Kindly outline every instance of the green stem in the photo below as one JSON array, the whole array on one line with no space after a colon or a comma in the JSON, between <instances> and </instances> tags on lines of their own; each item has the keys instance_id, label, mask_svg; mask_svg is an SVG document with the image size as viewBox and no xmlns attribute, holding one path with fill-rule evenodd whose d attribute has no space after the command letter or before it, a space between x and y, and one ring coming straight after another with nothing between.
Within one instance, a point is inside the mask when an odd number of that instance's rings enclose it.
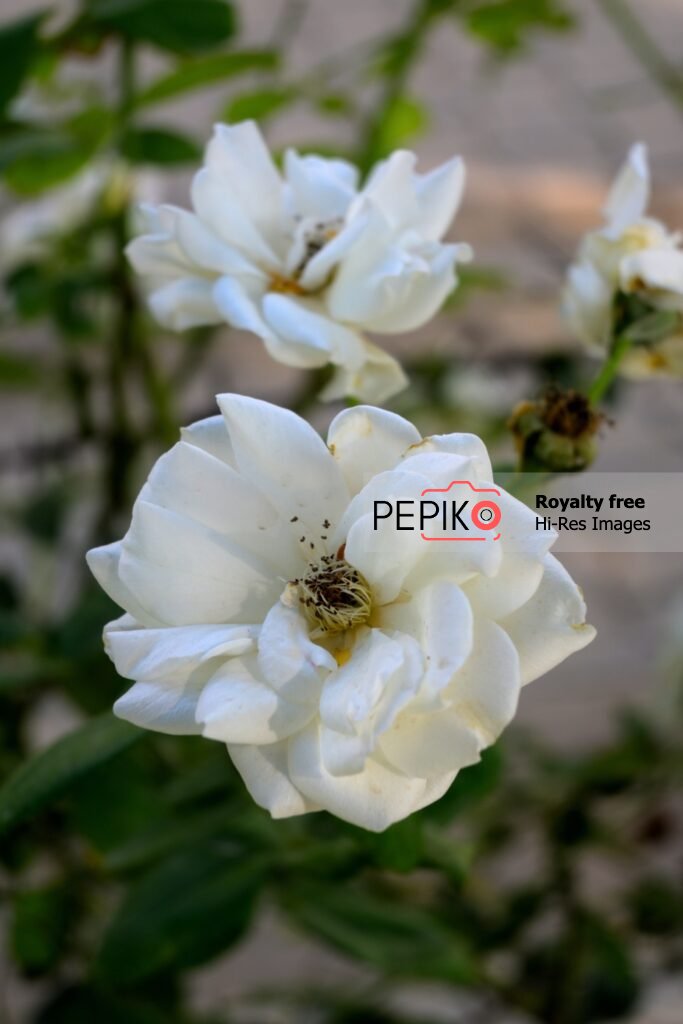
<instances>
[{"instance_id":1,"label":"green stem","mask_svg":"<svg viewBox=\"0 0 683 1024\"><path fill-rule=\"evenodd\" d=\"M661 51L656 43L625 0L599 0L604 14L619 34L625 44L655 84L670 97L676 107L683 113L683 76Z\"/></svg>"},{"instance_id":2,"label":"green stem","mask_svg":"<svg viewBox=\"0 0 683 1024\"><path fill-rule=\"evenodd\" d=\"M379 159L385 155L381 148L381 130L387 116L396 102L400 99L406 88L411 71L422 50L423 43L434 18L434 10L428 0L418 0L408 22L388 45L384 42L380 46L380 56L382 49L389 54L389 64L378 103L368 116L362 130L356 161L362 170L366 171Z\"/></svg>"},{"instance_id":3,"label":"green stem","mask_svg":"<svg viewBox=\"0 0 683 1024\"><path fill-rule=\"evenodd\" d=\"M592 384L588 390L588 397L592 404L596 404L602 399L612 383L622 361L631 344L631 339L628 332L624 332L615 339L610 354Z\"/></svg>"}]
</instances>

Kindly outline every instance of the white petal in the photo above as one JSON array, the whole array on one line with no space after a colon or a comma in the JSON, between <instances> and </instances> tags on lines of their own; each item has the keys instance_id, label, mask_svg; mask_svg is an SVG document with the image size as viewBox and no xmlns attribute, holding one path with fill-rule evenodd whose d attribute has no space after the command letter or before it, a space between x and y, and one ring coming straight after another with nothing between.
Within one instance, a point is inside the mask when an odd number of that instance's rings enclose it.
<instances>
[{"instance_id":1,"label":"white petal","mask_svg":"<svg viewBox=\"0 0 683 1024\"><path fill-rule=\"evenodd\" d=\"M314 291L323 287L336 267L358 241L362 239L371 216L369 208L364 207L358 211L354 217L343 226L341 230L324 245L322 249L307 262L299 280L302 287L309 291Z\"/></svg>"},{"instance_id":2,"label":"white petal","mask_svg":"<svg viewBox=\"0 0 683 1024\"><path fill-rule=\"evenodd\" d=\"M291 739L289 745L289 759L290 777L297 788L316 804L346 821L375 832L382 831L395 822L409 816L424 800L428 786L423 779L409 779L390 770L372 759L368 760L362 773L346 777L332 776L324 767L321 756L318 726L313 724L300 734Z\"/></svg>"},{"instance_id":3,"label":"white petal","mask_svg":"<svg viewBox=\"0 0 683 1024\"><path fill-rule=\"evenodd\" d=\"M475 733L462 721L452 708L436 712L419 714L408 708L395 722L393 728L380 738L380 750L392 767L410 777L426 778L453 772L477 762L480 756L481 742Z\"/></svg>"},{"instance_id":4,"label":"white petal","mask_svg":"<svg viewBox=\"0 0 683 1024\"><path fill-rule=\"evenodd\" d=\"M306 620L294 609L285 607L279 600L268 613L261 629L258 654L259 670L265 680L278 692L288 699L306 704L317 703L323 677L326 672L335 671L337 667L334 657L321 646L310 641Z\"/></svg>"},{"instance_id":5,"label":"white petal","mask_svg":"<svg viewBox=\"0 0 683 1024\"><path fill-rule=\"evenodd\" d=\"M681 308L681 299L683 295L683 251L677 250L663 249L661 250L644 250L624 257L620 265L620 277L622 289L626 291L652 291L665 293L657 297L661 299L669 299L669 308Z\"/></svg>"},{"instance_id":6,"label":"white petal","mask_svg":"<svg viewBox=\"0 0 683 1024\"><path fill-rule=\"evenodd\" d=\"M181 428L181 436L182 440L210 454L230 466L234 466L234 458L225 421L221 415L217 414L194 423L186 427Z\"/></svg>"},{"instance_id":7,"label":"white petal","mask_svg":"<svg viewBox=\"0 0 683 1024\"><path fill-rule=\"evenodd\" d=\"M473 643L470 655L463 665L455 674L444 695L461 722L477 735L482 746L487 746L494 742L515 714L521 685L519 656L514 644L505 630L495 623L475 617Z\"/></svg>"},{"instance_id":8,"label":"white petal","mask_svg":"<svg viewBox=\"0 0 683 1024\"><path fill-rule=\"evenodd\" d=\"M266 321L275 334L303 357L299 365L322 366L329 362L355 369L361 366L365 359L364 342L356 332L310 309L302 302L290 299L283 295L271 293L264 297L263 310Z\"/></svg>"},{"instance_id":9,"label":"white petal","mask_svg":"<svg viewBox=\"0 0 683 1024\"><path fill-rule=\"evenodd\" d=\"M395 629L413 636L418 642L425 658L425 669L418 698L421 705L433 702L469 656L473 641L473 619L471 607L462 590L457 586L445 581L438 581L421 589L406 601L399 601L380 609L378 621L382 629Z\"/></svg>"},{"instance_id":10,"label":"white petal","mask_svg":"<svg viewBox=\"0 0 683 1024\"><path fill-rule=\"evenodd\" d=\"M292 215L315 218L323 222L344 216L349 205L356 193L358 177L358 170L351 164L341 160L324 158L315 155L301 156L294 150L290 149L285 152L284 166L286 179L289 186L288 204Z\"/></svg>"},{"instance_id":11,"label":"white petal","mask_svg":"<svg viewBox=\"0 0 683 1024\"><path fill-rule=\"evenodd\" d=\"M175 232L179 245L190 263L204 270L219 274L234 275L248 279L254 279L254 286L265 285L266 275L236 249L232 248L216 235L210 226L191 213L183 210L176 210Z\"/></svg>"},{"instance_id":12,"label":"white petal","mask_svg":"<svg viewBox=\"0 0 683 1024\"><path fill-rule=\"evenodd\" d=\"M280 265L278 257L259 230L257 225L228 183L215 171L204 168L194 176L191 191L193 206L201 220L213 229L220 238L230 246L238 250L252 262L275 273Z\"/></svg>"},{"instance_id":13,"label":"white petal","mask_svg":"<svg viewBox=\"0 0 683 1024\"><path fill-rule=\"evenodd\" d=\"M326 770L333 776L349 776L361 773L364 769L368 758L372 751L374 744L374 738L369 735L345 734L329 728L321 723L320 730L320 747L322 761Z\"/></svg>"},{"instance_id":14,"label":"white petal","mask_svg":"<svg viewBox=\"0 0 683 1024\"><path fill-rule=\"evenodd\" d=\"M396 715L415 695L423 675L423 661L418 645L411 637L398 634L389 635L379 629L371 629L360 639L356 641L349 661L326 680L320 699L320 716L323 723L337 732L373 737L389 728Z\"/></svg>"},{"instance_id":15,"label":"white petal","mask_svg":"<svg viewBox=\"0 0 683 1024\"><path fill-rule=\"evenodd\" d=\"M214 126L214 134L206 150L205 163L209 173L216 176L222 190L227 193L246 214L266 241L277 249L281 227L282 205L282 180L256 123L251 120L234 125L219 124Z\"/></svg>"},{"instance_id":16,"label":"white petal","mask_svg":"<svg viewBox=\"0 0 683 1024\"><path fill-rule=\"evenodd\" d=\"M415 455L432 452L462 456L471 461L476 471L476 481L493 481L493 472L487 448L483 441L476 435L469 433L451 433L453 434L432 435L417 442L415 446L405 451L404 460L410 459Z\"/></svg>"},{"instance_id":17,"label":"white petal","mask_svg":"<svg viewBox=\"0 0 683 1024\"><path fill-rule=\"evenodd\" d=\"M106 594L117 604L136 619L140 623L147 626L160 625L162 621L142 607L134 595L121 579L119 573L119 565L122 547L122 542L118 541L111 544L92 549L86 553L86 560L91 572Z\"/></svg>"},{"instance_id":18,"label":"white petal","mask_svg":"<svg viewBox=\"0 0 683 1024\"><path fill-rule=\"evenodd\" d=\"M543 574L543 559L558 535L552 530L536 530L536 514L523 503L501 489L495 500L501 510L500 539L497 543L502 557L498 571L490 576L478 576L465 584L464 588L476 614L498 621L523 605L535 593Z\"/></svg>"},{"instance_id":19,"label":"white petal","mask_svg":"<svg viewBox=\"0 0 683 1024\"><path fill-rule=\"evenodd\" d=\"M280 585L266 565L231 541L189 519L139 500L135 505L131 527L123 542L119 571L123 583L133 592L140 604L159 620L170 626L227 622L242 623L258 622L277 598Z\"/></svg>"},{"instance_id":20,"label":"white petal","mask_svg":"<svg viewBox=\"0 0 683 1024\"><path fill-rule=\"evenodd\" d=\"M465 166L461 157L455 157L425 175L418 175L415 185L419 209L419 220L416 226L426 238L437 240L444 235L460 205L465 183Z\"/></svg>"},{"instance_id":21,"label":"white petal","mask_svg":"<svg viewBox=\"0 0 683 1024\"><path fill-rule=\"evenodd\" d=\"M201 733L201 729L196 722L195 717L198 698L201 691L201 682L196 685L173 686L157 681L136 683L114 703L113 711L118 717L142 728L172 735L196 735Z\"/></svg>"},{"instance_id":22,"label":"white petal","mask_svg":"<svg viewBox=\"0 0 683 1024\"><path fill-rule=\"evenodd\" d=\"M305 798L294 786L288 776L287 754L288 746L287 740L282 742L261 746L253 746L234 744L228 745L228 751L250 794L258 805L269 811L273 818L278 819L299 815L320 809Z\"/></svg>"},{"instance_id":23,"label":"white petal","mask_svg":"<svg viewBox=\"0 0 683 1024\"><path fill-rule=\"evenodd\" d=\"M571 654L582 649L595 637L595 629L585 622L586 608L579 589L566 570L554 556L547 554L544 560L544 573L540 584L531 599L515 612L500 623L511 638L519 654L523 685L532 681L551 669Z\"/></svg>"},{"instance_id":24,"label":"white petal","mask_svg":"<svg viewBox=\"0 0 683 1024\"><path fill-rule=\"evenodd\" d=\"M409 382L407 377L398 361L376 346L364 341L364 361L356 370L342 364L338 367L332 380L323 390L320 397L325 401L332 401L340 398L353 397L365 402L371 401L381 403L405 388Z\"/></svg>"},{"instance_id":25,"label":"white petal","mask_svg":"<svg viewBox=\"0 0 683 1024\"><path fill-rule=\"evenodd\" d=\"M445 300L456 285L456 261L470 259L470 248L453 245L441 245L439 251L429 258L428 268L408 269L406 274L396 278L389 274L383 282L379 279L378 284L384 286L386 295L384 308L363 321L366 328L379 333L399 333L416 329L424 324L439 312Z\"/></svg>"},{"instance_id":26,"label":"white petal","mask_svg":"<svg viewBox=\"0 0 683 1024\"><path fill-rule=\"evenodd\" d=\"M148 297L148 302L151 312L161 325L171 330L180 331L199 326L219 324L223 318L214 301L211 280L199 277L187 277L174 280L152 291Z\"/></svg>"},{"instance_id":27,"label":"white petal","mask_svg":"<svg viewBox=\"0 0 683 1024\"><path fill-rule=\"evenodd\" d=\"M370 199L382 213L393 229L418 222L420 210L416 195L414 170L416 163L415 153L403 150L398 150L385 160L377 164L370 174L368 181L361 194L363 198Z\"/></svg>"},{"instance_id":28,"label":"white petal","mask_svg":"<svg viewBox=\"0 0 683 1024\"><path fill-rule=\"evenodd\" d=\"M394 470L376 475L351 502L335 536L335 542L346 541L345 558L363 574L371 585L376 603L381 606L396 599L407 576L425 554L426 545L416 529L398 533L394 521L379 519L375 530L374 501L389 501L395 509L397 500L408 500L420 491L428 483L418 475Z\"/></svg>"},{"instance_id":29,"label":"white petal","mask_svg":"<svg viewBox=\"0 0 683 1024\"><path fill-rule=\"evenodd\" d=\"M190 519L239 543L242 548L266 560L271 567L286 578L295 575L299 565L298 550L289 531L274 508L257 488L229 465L197 447L182 441L158 460L138 498ZM223 421L222 428L227 438L227 430Z\"/></svg>"},{"instance_id":30,"label":"white petal","mask_svg":"<svg viewBox=\"0 0 683 1024\"><path fill-rule=\"evenodd\" d=\"M327 439L328 445L344 476L350 493L355 495L377 473L394 468L403 454L411 445L419 443L420 435L412 423L394 413L370 406L360 406L344 410L335 417L329 427Z\"/></svg>"},{"instance_id":31,"label":"white petal","mask_svg":"<svg viewBox=\"0 0 683 1024\"><path fill-rule=\"evenodd\" d=\"M184 683L200 665L217 658L224 659L240 655L255 648L256 627L226 625L155 628L121 628L119 620L105 627L105 647L121 676L138 681L159 681L164 684Z\"/></svg>"},{"instance_id":32,"label":"white petal","mask_svg":"<svg viewBox=\"0 0 683 1024\"><path fill-rule=\"evenodd\" d=\"M571 328L583 343L594 348L601 349L608 344L610 336L612 309L613 289L591 262L582 261L571 266L568 272L568 282L563 294L562 303L562 314Z\"/></svg>"},{"instance_id":33,"label":"white petal","mask_svg":"<svg viewBox=\"0 0 683 1024\"><path fill-rule=\"evenodd\" d=\"M610 191L603 210L607 223L604 233L606 237L616 240L628 227L643 216L649 201L650 185L647 148L642 142L633 146Z\"/></svg>"},{"instance_id":34,"label":"white petal","mask_svg":"<svg viewBox=\"0 0 683 1024\"><path fill-rule=\"evenodd\" d=\"M314 710L284 700L254 674L255 658L232 658L220 667L203 687L197 704L196 717L205 737L227 743L268 744L287 737L303 728L311 718Z\"/></svg>"},{"instance_id":35,"label":"white petal","mask_svg":"<svg viewBox=\"0 0 683 1024\"><path fill-rule=\"evenodd\" d=\"M266 296L260 306L235 278L221 278L214 286L213 294L217 307L228 322L238 328L252 332L261 338L272 358L287 365L303 368L311 368L324 365L329 361L330 355L323 338L303 341L288 338L274 330L264 317L266 300L277 296Z\"/></svg>"},{"instance_id":36,"label":"white petal","mask_svg":"<svg viewBox=\"0 0 683 1024\"><path fill-rule=\"evenodd\" d=\"M301 535L305 534L310 542L317 543L319 535L328 532L321 527L325 520L337 522L348 501L348 494L339 469L323 441L311 426L293 412L268 403L238 395L219 395L218 402L226 421L240 472L262 490L287 521L297 515L297 531L301 526Z\"/></svg>"}]
</instances>

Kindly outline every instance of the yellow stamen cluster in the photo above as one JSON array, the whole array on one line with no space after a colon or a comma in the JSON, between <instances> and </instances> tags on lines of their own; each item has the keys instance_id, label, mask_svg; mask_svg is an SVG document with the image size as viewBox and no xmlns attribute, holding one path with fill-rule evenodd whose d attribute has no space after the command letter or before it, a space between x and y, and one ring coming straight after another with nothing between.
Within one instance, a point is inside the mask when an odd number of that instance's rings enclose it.
<instances>
[{"instance_id":1,"label":"yellow stamen cluster","mask_svg":"<svg viewBox=\"0 0 683 1024\"><path fill-rule=\"evenodd\" d=\"M334 634L363 625L370 619L372 608L372 598L370 586L362 573L344 560L326 556L321 561L311 565L306 576L292 583L309 624L325 634Z\"/></svg>"}]
</instances>

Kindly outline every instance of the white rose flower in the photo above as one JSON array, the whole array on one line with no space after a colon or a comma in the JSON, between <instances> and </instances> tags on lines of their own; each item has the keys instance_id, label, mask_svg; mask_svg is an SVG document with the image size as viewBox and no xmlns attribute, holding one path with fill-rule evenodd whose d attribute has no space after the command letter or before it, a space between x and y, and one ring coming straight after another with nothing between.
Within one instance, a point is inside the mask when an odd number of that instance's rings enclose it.
<instances>
[{"instance_id":1,"label":"white rose flower","mask_svg":"<svg viewBox=\"0 0 683 1024\"><path fill-rule=\"evenodd\" d=\"M157 462L134 507L131 527L122 541L90 551L87 562L99 582L126 613L105 628L105 645L120 674L136 682L115 705L116 714L142 727L175 734L199 734L224 743L254 800L277 818L323 809L355 824L377 832L441 797L462 767L475 763L514 715L520 688L593 639L580 592L564 568L548 551L556 534L535 531L535 514L503 491L500 498L506 535L497 543L426 543L417 532L373 531L372 502L453 478L490 486L492 471L484 443L472 434L452 434L421 439L413 425L395 414L370 407L352 408L335 417L326 445L307 423L290 411L246 397L225 394L217 399L222 413L183 430L181 441Z\"/></svg>"},{"instance_id":2,"label":"white rose flower","mask_svg":"<svg viewBox=\"0 0 683 1024\"><path fill-rule=\"evenodd\" d=\"M415 174L416 155L400 150L375 168L359 192L357 168L344 161L286 151L282 176L276 167L255 123L247 122L232 126L217 125L191 190L194 213L168 205L146 207L147 233L133 240L127 250L133 266L148 281L150 310L161 324L173 330L225 322L261 337L272 358L291 366L309 368L332 364L338 369L324 396L329 399L349 395L380 402L407 384L399 363L364 337L364 329L379 334L413 330L432 318L456 283L455 262L471 257L469 247L440 242L459 205L464 183L464 163L457 157L426 175Z\"/></svg>"},{"instance_id":3,"label":"white rose flower","mask_svg":"<svg viewBox=\"0 0 683 1024\"><path fill-rule=\"evenodd\" d=\"M614 307L617 292L636 296L651 310L683 311L683 256L680 233L670 233L661 222L645 216L650 194L650 180L647 153L645 144L636 144L631 148L626 162L615 180L603 210L606 222L601 229L588 234L581 244L577 260L569 269L563 302L564 315L578 337L596 354L604 356L609 350L615 332ZM682 353L679 329L675 338L657 339L652 345L634 347L625 357L621 367L627 374L641 376L659 372L681 376Z\"/></svg>"}]
</instances>

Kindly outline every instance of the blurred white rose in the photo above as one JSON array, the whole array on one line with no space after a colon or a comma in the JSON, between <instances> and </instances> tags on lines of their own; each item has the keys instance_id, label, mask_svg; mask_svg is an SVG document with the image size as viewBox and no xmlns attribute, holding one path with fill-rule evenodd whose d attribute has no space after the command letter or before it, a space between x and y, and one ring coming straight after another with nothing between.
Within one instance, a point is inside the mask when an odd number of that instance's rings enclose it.
<instances>
[{"instance_id":1,"label":"blurred white rose","mask_svg":"<svg viewBox=\"0 0 683 1024\"><path fill-rule=\"evenodd\" d=\"M400 150L374 168L362 190L358 189L358 169L345 161L287 151L281 176L254 122L245 122L234 126L218 125L192 187L193 213L172 206L146 207L147 233L131 242L128 252L135 269L148 281L150 309L162 325L175 330L223 322L259 335L273 359L297 367L337 366L337 372L324 397L351 395L380 402L406 385L405 375L396 361L364 337L363 330L384 334L413 330L432 318L456 283L455 262L469 258L470 247L440 242L459 205L464 183L464 165L458 157L423 176L415 173L416 155Z\"/></svg>"},{"instance_id":2,"label":"blurred white rose","mask_svg":"<svg viewBox=\"0 0 683 1024\"><path fill-rule=\"evenodd\" d=\"M564 568L548 551L556 535L535 530L535 513L502 491L504 537L496 543L429 544L417 532L373 531L373 501L455 479L490 485L492 472L485 445L471 433L421 438L412 424L394 414L367 406L344 411L331 423L327 446L307 423L290 411L246 397L225 394L218 399L222 414L187 427L180 442L157 462L135 505L131 527L122 541L89 552L88 562L99 583L126 613L105 628L105 645L120 674L136 682L114 707L118 715L143 727L174 734L201 734L224 743L255 801L277 818L323 809L367 829L381 830L442 796L460 769L477 761L515 714L520 686L541 675L593 639L580 592Z\"/></svg>"},{"instance_id":3,"label":"blurred white rose","mask_svg":"<svg viewBox=\"0 0 683 1024\"><path fill-rule=\"evenodd\" d=\"M101 206L110 210L125 207L133 200L148 200L159 196L161 177L154 171L134 171L122 161L102 156L64 183L48 190L36 197L17 202L16 195L3 194L0 209L0 274L8 274L23 263L45 259L56 242L81 228L91 220ZM101 256L108 258L110 254L108 246Z\"/></svg>"},{"instance_id":4,"label":"blurred white rose","mask_svg":"<svg viewBox=\"0 0 683 1024\"><path fill-rule=\"evenodd\" d=\"M615 329L615 303L618 293L635 296L643 302L645 312L663 310L683 313L683 256L680 233L670 233L661 222L645 216L650 194L650 181L646 146L640 143L633 146L626 161L613 185L604 208L605 223L601 229L587 234L580 247L577 260L569 269L563 300L564 315L577 336L596 354L606 356L614 337ZM683 375L683 352L680 327L672 335L654 339L650 344L632 347L623 361L622 368L629 375L640 376L662 373L677 376Z\"/></svg>"}]
</instances>

